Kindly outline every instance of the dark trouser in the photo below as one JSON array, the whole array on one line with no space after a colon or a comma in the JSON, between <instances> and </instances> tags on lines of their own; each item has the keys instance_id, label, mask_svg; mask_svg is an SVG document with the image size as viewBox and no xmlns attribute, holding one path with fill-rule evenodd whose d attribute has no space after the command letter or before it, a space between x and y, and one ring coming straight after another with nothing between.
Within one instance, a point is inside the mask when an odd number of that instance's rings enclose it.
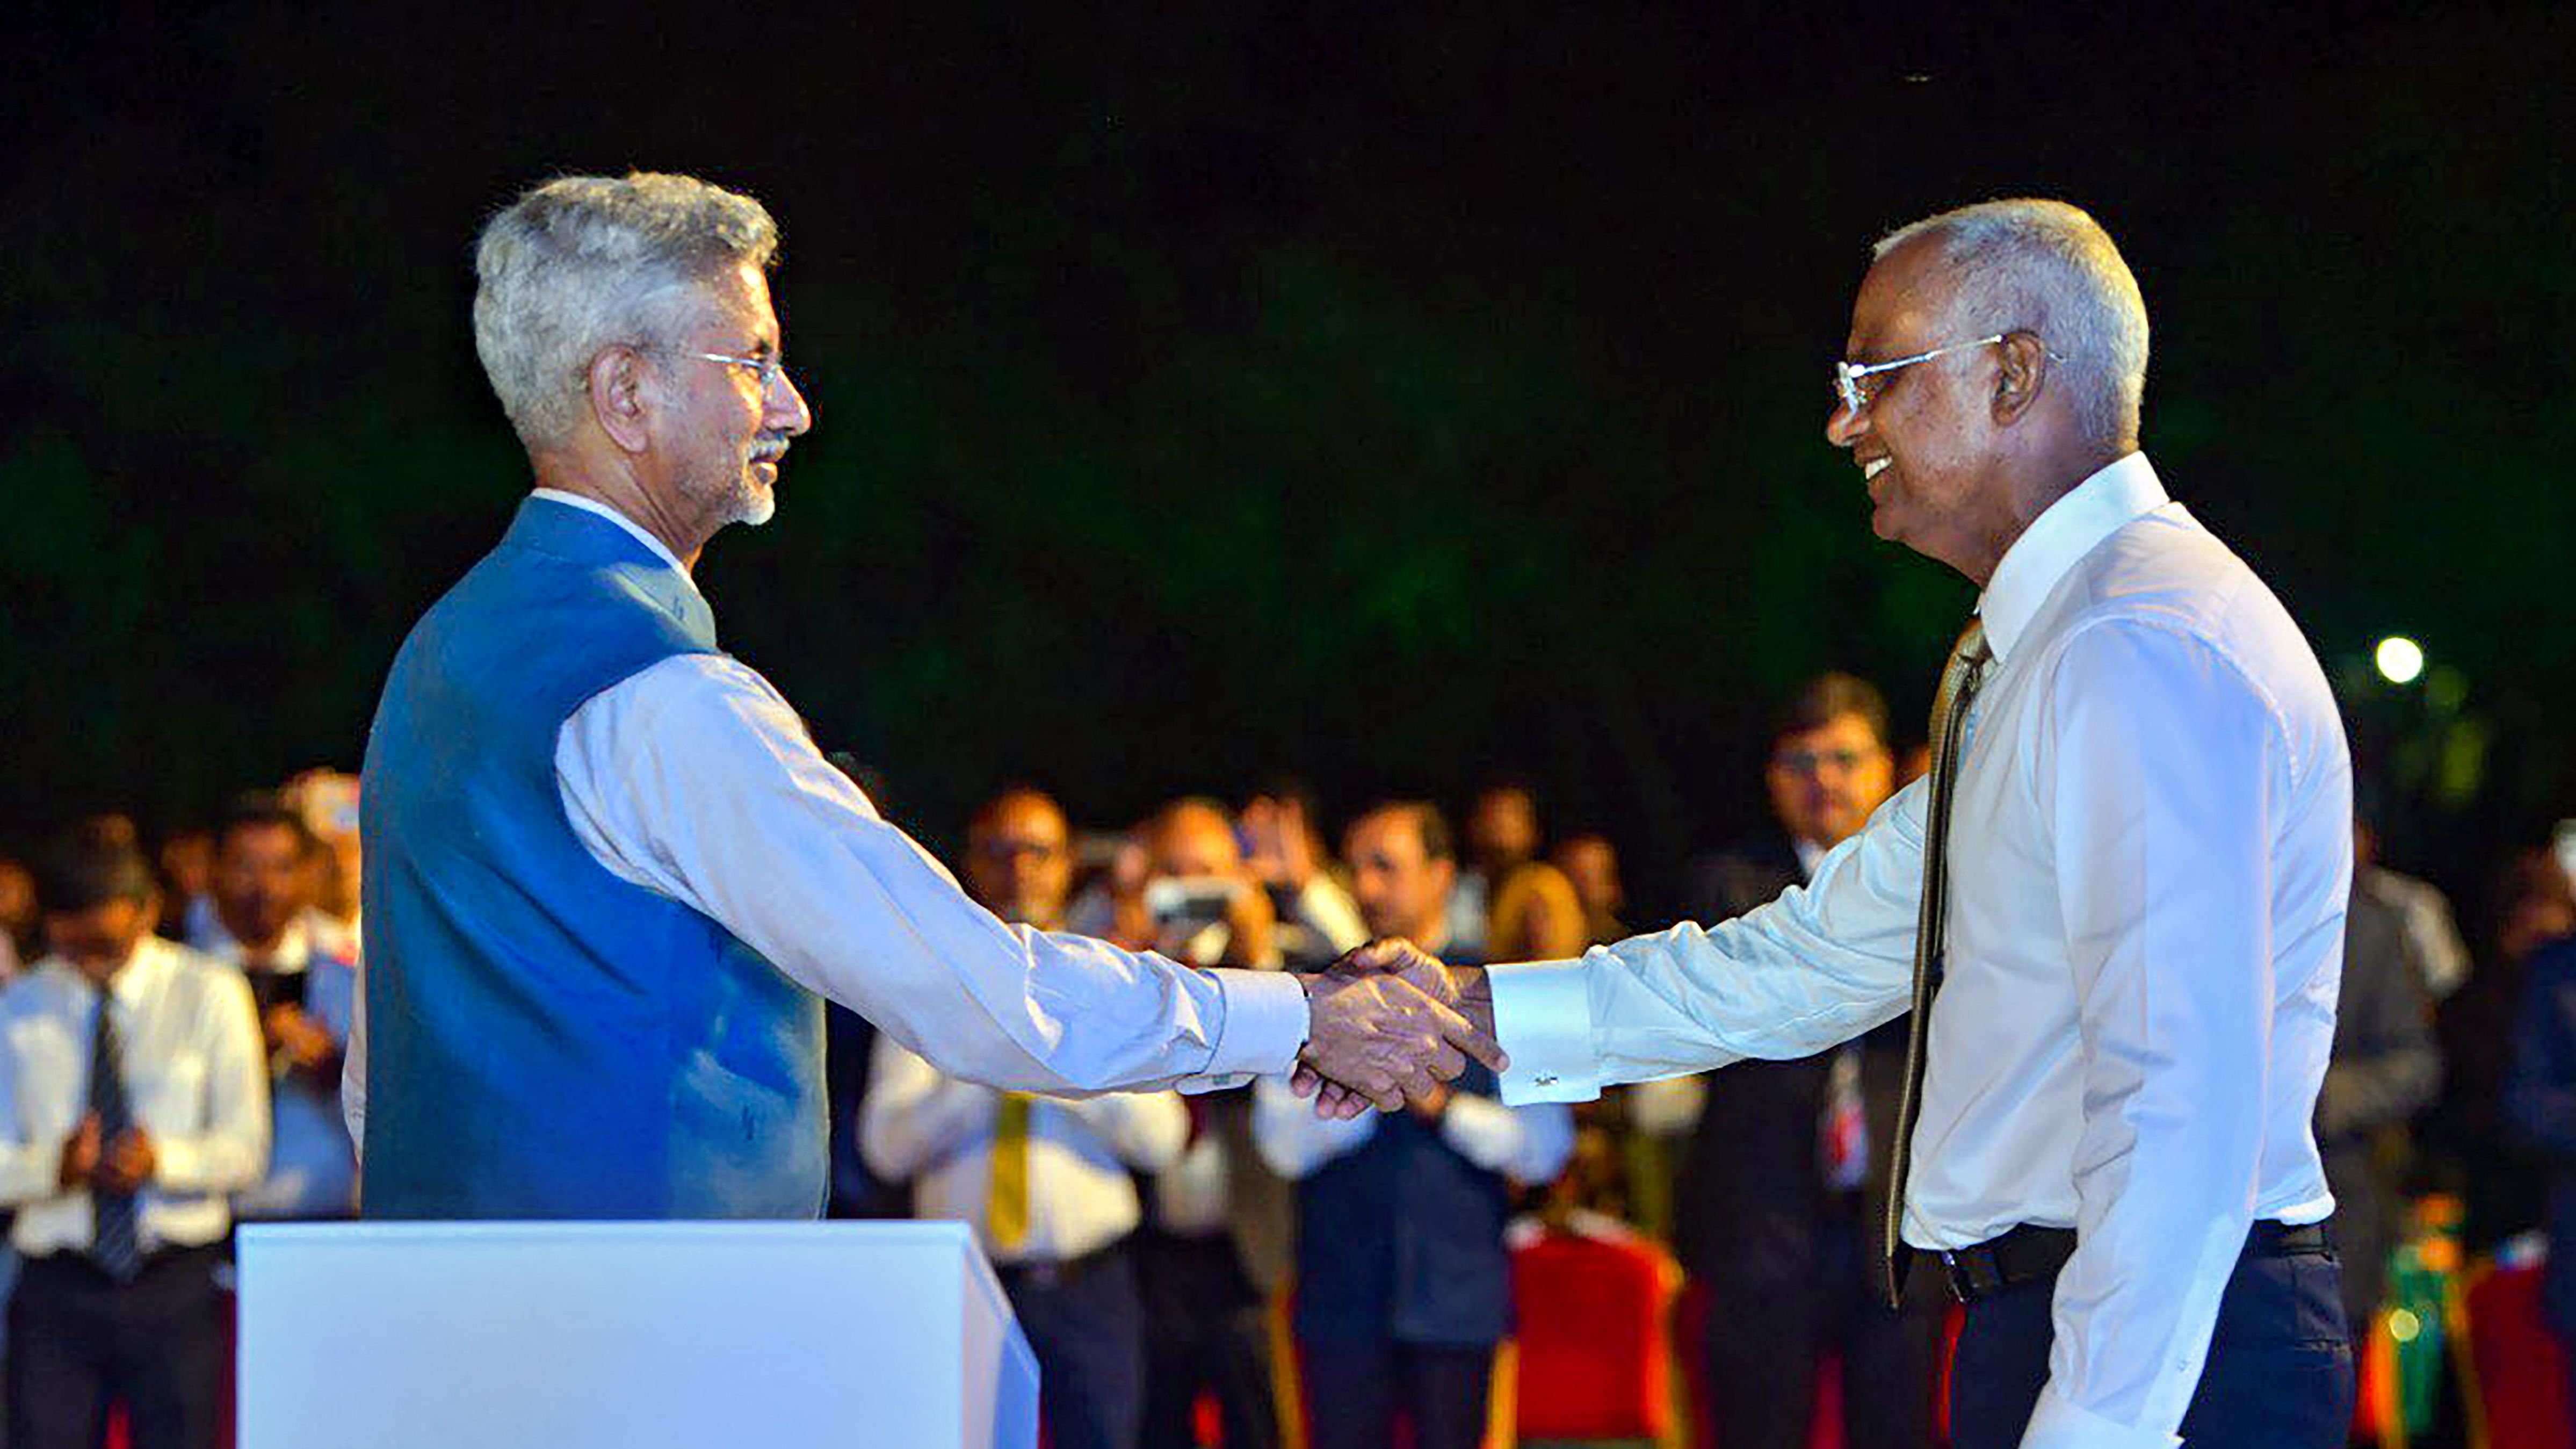
<instances>
[{"instance_id":1,"label":"dark trouser","mask_svg":"<svg viewBox=\"0 0 2576 1449\"><path fill-rule=\"evenodd\" d=\"M1143 1323L1134 1266L1122 1242L1060 1268L1004 1268L999 1276L1040 1367L1040 1413L1055 1449L1137 1449L1144 1405Z\"/></svg>"},{"instance_id":2,"label":"dark trouser","mask_svg":"<svg viewBox=\"0 0 2576 1449\"><path fill-rule=\"evenodd\" d=\"M1193 1404L1203 1389L1218 1402L1225 1449L1278 1449L1279 1430L1270 1369L1269 1341L1261 1298L1246 1279L1231 1240L1148 1235L1137 1245L1145 1284L1146 1399L1143 1443L1146 1449L1193 1449L1197 1442L1192 1419Z\"/></svg>"},{"instance_id":3,"label":"dark trouser","mask_svg":"<svg viewBox=\"0 0 2576 1449\"><path fill-rule=\"evenodd\" d=\"M1875 1263L1863 1252L1859 1220L1838 1216L1821 1225L1809 1242L1812 1255L1785 1255L1792 1268L1785 1276L1769 1270L1778 1260L1738 1256L1712 1276L1704 1348L1708 1374L1708 1408L1716 1443L1727 1449L1804 1449L1810 1441L1818 1367L1828 1347L1840 1351L1844 1442L1851 1449L1924 1449L1932 1440L1931 1406L1944 1305L1934 1291L1912 1293L1903 1312L1889 1310L1881 1300Z\"/></svg>"},{"instance_id":4,"label":"dark trouser","mask_svg":"<svg viewBox=\"0 0 2576 1449\"><path fill-rule=\"evenodd\" d=\"M213 1275L223 1255L219 1246L176 1251L156 1256L132 1283L116 1284L82 1256L61 1253L26 1263L8 1308L7 1443L15 1449L95 1449L102 1439L109 1402L120 1398L127 1406L135 1449L203 1449L215 1443L225 1359L222 1297Z\"/></svg>"},{"instance_id":5,"label":"dark trouser","mask_svg":"<svg viewBox=\"0 0 2576 1449\"><path fill-rule=\"evenodd\" d=\"M1385 1449L1396 1442L1394 1428L1399 1411L1412 1423L1415 1449L1476 1449L1485 1439L1493 1348L1397 1344L1300 1341L1300 1353L1311 1449Z\"/></svg>"},{"instance_id":6,"label":"dark trouser","mask_svg":"<svg viewBox=\"0 0 2576 1449\"><path fill-rule=\"evenodd\" d=\"M2202 1376L2179 1429L2190 1449L2341 1449L2353 1418L2355 1382L2336 1262L2331 1254L2274 1255L2252 1248L2239 1260L2222 1297ZM1971 1304L1954 1362L1951 1385L1953 1449L2012 1449L2019 1444L2048 1374L2055 1279L2052 1275L2013 1285Z\"/></svg>"}]
</instances>

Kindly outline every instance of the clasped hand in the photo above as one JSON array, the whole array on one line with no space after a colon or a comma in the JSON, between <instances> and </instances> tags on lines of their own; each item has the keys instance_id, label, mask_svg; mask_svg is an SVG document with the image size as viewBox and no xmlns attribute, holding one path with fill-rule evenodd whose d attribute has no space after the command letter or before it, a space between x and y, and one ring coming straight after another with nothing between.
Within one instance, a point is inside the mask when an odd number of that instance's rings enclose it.
<instances>
[{"instance_id":1,"label":"clasped hand","mask_svg":"<svg viewBox=\"0 0 2576 1449\"><path fill-rule=\"evenodd\" d=\"M1508 1062L1495 1039L1491 1002L1481 969L1448 967L1405 940L1385 938L1349 952L1325 972L1306 979L1311 1017L1309 1039L1291 1084L1298 1096L1314 1098L1319 1116L1350 1118L1370 1109L1391 1110L1432 1099L1474 1059L1499 1074Z\"/></svg>"}]
</instances>

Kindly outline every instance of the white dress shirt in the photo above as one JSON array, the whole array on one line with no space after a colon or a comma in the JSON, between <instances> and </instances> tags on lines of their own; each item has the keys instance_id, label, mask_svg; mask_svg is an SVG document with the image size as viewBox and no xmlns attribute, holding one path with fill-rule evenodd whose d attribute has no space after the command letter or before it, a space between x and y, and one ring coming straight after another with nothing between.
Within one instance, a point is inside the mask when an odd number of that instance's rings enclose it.
<instances>
[{"instance_id":1,"label":"white dress shirt","mask_svg":"<svg viewBox=\"0 0 2576 1449\"><path fill-rule=\"evenodd\" d=\"M2340 719L2314 654L2278 602L2242 562L2168 498L2142 454L2099 471L2039 517L2002 559L1979 607L1995 657L1966 726L1952 829L1947 974L1929 1021L1928 1067L1902 1229L1908 1242L1938 1250L1976 1244L2023 1223L2078 1230L2080 1247L2057 1281L2050 1372L2024 1446L2170 1446L2200 1375L2220 1296L2255 1218L2314 1223L2332 1210L2310 1124L2333 1030L2352 849L2351 771ZM1927 786L1917 781L1824 859L1809 886L1714 928L1691 925L1593 950L1583 960L1497 968L1492 980L1509 1100L1589 1098L1600 1086L1759 1057L1795 1059L1854 1036L1906 1009L1922 874Z\"/></svg>"},{"instance_id":2,"label":"white dress shirt","mask_svg":"<svg viewBox=\"0 0 2576 1449\"><path fill-rule=\"evenodd\" d=\"M1556 1102L1512 1106L1472 1093L1453 1090L1439 1118L1441 1140L1475 1166L1525 1184L1546 1184L1562 1170L1574 1147L1575 1130L1570 1108ZM1286 1180L1301 1180L1331 1161L1358 1149L1374 1137L1380 1114L1373 1112L1342 1121L1319 1116L1310 1100L1297 1097L1283 1081L1266 1079L1254 1085L1253 1138L1264 1163Z\"/></svg>"},{"instance_id":3,"label":"white dress shirt","mask_svg":"<svg viewBox=\"0 0 2576 1449\"><path fill-rule=\"evenodd\" d=\"M1283 973L1192 969L1092 939L1007 925L972 901L938 861L882 818L858 787L820 755L798 714L761 675L727 655L673 655L606 689L581 705L559 729L556 780L572 831L605 870L707 915L802 986L854 1010L946 1072L1001 1087L1068 1094L1168 1087L1205 1091L1292 1067L1310 1022L1302 986ZM534 497L591 512L619 525L685 577L678 560L650 533L601 503L541 488ZM363 1017L344 1080L344 1108L363 1142Z\"/></svg>"},{"instance_id":4,"label":"white dress shirt","mask_svg":"<svg viewBox=\"0 0 2576 1449\"><path fill-rule=\"evenodd\" d=\"M268 1169L263 1181L235 1198L234 1213L241 1219L344 1218L356 1207L356 1157L337 1092L274 1061L270 1065L272 1129ZM354 956L343 949L348 934L328 915L312 910L290 925L260 969L281 975L303 977L302 1010L345 1054L357 1003L359 976ZM241 942L217 925L219 943L198 946L211 958L246 971L247 953Z\"/></svg>"},{"instance_id":5,"label":"white dress shirt","mask_svg":"<svg viewBox=\"0 0 2576 1449\"><path fill-rule=\"evenodd\" d=\"M1108 1246L1136 1229L1141 1208L1131 1172L1159 1172L1177 1160L1189 1134L1189 1110L1174 1092L1112 1093L1081 1099L1038 1098L1030 1102L1026 1147L1028 1230L1022 1243L1006 1250L988 1239L987 1221L999 1091L942 1074L922 1058L882 1035L877 1041L859 1127L861 1150L871 1170L888 1181L915 1178L915 1216L970 1223L990 1258L1000 1264L1069 1262Z\"/></svg>"},{"instance_id":6,"label":"white dress shirt","mask_svg":"<svg viewBox=\"0 0 2576 1449\"><path fill-rule=\"evenodd\" d=\"M110 983L132 1120L151 1139L156 1167L137 1202L138 1238L145 1251L218 1242L230 1228L229 1195L258 1183L269 1151L267 1065L249 986L239 972L165 940L148 936ZM92 1241L93 1209L88 1188L59 1187L62 1148L88 1111L91 1047L102 994L77 968L48 957L0 994L0 1204L19 1208L11 1239L25 1257L88 1249Z\"/></svg>"}]
</instances>

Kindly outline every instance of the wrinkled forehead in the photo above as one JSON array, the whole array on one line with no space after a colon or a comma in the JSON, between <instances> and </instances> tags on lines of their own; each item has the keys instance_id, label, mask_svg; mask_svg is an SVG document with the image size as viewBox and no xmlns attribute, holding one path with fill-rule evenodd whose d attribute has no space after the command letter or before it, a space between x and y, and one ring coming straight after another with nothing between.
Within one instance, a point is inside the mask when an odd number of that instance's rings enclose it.
<instances>
[{"instance_id":1,"label":"wrinkled forehead","mask_svg":"<svg viewBox=\"0 0 2576 1449\"><path fill-rule=\"evenodd\" d=\"M1877 361L1939 345L1933 338L1946 319L1954 290L1951 277L1942 263L1938 238L1926 236L1909 240L1876 260L1865 275L1854 302L1846 355L1853 361Z\"/></svg>"}]
</instances>

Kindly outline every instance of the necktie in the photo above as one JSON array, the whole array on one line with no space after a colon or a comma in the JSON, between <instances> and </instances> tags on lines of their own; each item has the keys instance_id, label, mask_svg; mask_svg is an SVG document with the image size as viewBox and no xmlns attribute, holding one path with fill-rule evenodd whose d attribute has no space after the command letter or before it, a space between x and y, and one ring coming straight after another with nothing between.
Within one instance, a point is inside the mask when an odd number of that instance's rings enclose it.
<instances>
[{"instance_id":1,"label":"necktie","mask_svg":"<svg viewBox=\"0 0 2576 1449\"><path fill-rule=\"evenodd\" d=\"M1964 723L1989 657L1981 619L1970 619L1944 667L1933 708L1923 889L1918 918L1906 1075L1892 1147L1893 1154L1882 1224L1882 1248L1886 1272L1885 1289L1890 1306L1899 1305L1911 1251L1900 1236L1913 1133L1920 1110L1925 1067L1929 1012L1942 977L1947 886L1946 847Z\"/></svg>"},{"instance_id":2,"label":"necktie","mask_svg":"<svg viewBox=\"0 0 2576 1449\"><path fill-rule=\"evenodd\" d=\"M98 1122L102 1150L109 1150L134 1125L121 1067L121 1041L115 1024L112 995L102 993L95 1020L87 1106ZM142 1266L135 1193L109 1192L92 1187L93 1233L90 1256L100 1269L119 1282L132 1282Z\"/></svg>"},{"instance_id":3,"label":"necktie","mask_svg":"<svg viewBox=\"0 0 2576 1449\"><path fill-rule=\"evenodd\" d=\"M1028 1150L1031 1098L1021 1093L1003 1093L998 1103L986 1218L987 1240L995 1252L1009 1252L1021 1247L1029 1230Z\"/></svg>"}]
</instances>

